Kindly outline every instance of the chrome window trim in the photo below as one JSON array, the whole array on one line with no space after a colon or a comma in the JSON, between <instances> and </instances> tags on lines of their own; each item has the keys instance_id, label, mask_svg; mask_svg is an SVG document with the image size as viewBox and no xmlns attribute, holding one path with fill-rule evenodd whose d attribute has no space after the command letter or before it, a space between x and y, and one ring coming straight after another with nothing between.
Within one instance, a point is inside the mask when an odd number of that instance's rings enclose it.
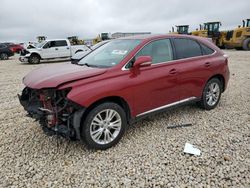
<instances>
[{"instance_id":1,"label":"chrome window trim","mask_svg":"<svg viewBox=\"0 0 250 188\"><path fill-rule=\"evenodd\" d=\"M145 112L141 113L135 116L137 117L148 114L149 113L151 113L162 109L171 107L182 103L192 101L198 98L196 97L192 97L188 98L178 101L162 106L155 108Z\"/></svg>"},{"instance_id":2,"label":"chrome window trim","mask_svg":"<svg viewBox=\"0 0 250 188\"><path fill-rule=\"evenodd\" d=\"M195 58L207 57L212 56L217 53L217 50L216 50L212 48L211 48L214 52L211 54L198 56L185 58L173 60L165 62L155 63L157 64L151 64L151 66L159 65L160 64L164 64L177 62L181 60L191 60ZM168 39L170 40L172 38L166 38L162 39L156 39L148 42L139 49L133 57L129 59L126 63L121 69L122 71L126 71L131 69L126 68L126 66L137 54L138 53L139 53L142 48L143 48L148 44L157 40L161 40ZM204 45L206 44L201 43ZM200 43L197 41L196 41L196 42ZM189 39L192 40L194 39ZM173 48L172 49L173 51Z\"/></svg>"}]
</instances>

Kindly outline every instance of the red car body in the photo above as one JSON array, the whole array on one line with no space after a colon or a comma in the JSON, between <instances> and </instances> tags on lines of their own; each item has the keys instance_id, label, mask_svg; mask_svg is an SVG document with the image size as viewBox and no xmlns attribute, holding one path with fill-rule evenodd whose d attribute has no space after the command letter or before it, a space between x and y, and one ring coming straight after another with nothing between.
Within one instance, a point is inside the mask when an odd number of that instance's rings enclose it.
<instances>
[{"instance_id":1,"label":"red car body","mask_svg":"<svg viewBox=\"0 0 250 188\"><path fill-rule=\"evenodd\" d=\"M23 49L24 51L24 47L22 45L16 44L12 44L11 43L10 48L13 53L20 53Z\"/></svg>"},{"instance_id":2,"label":"red car body","mask_svg":"<svg viewBox=\"0 0 250 188\"><path fill-rule=\"evenodd\" d=\"M53 65L35 70L28 74L23 80L24 84L27 88L39 91L44 89L53 88L57 90L64 90L70 88L70 91L67 93L66 98L76 104L86 109L97 103L106 99L113 100L121 100L125 105L126 111L129 121L150 113L182 102L197 101L201 98L204 87L209 80L214 77L220 79L223 84L223 91L225 90L229 79L228 59L222 51L205 38L200 38L192 36L182 35L156 35L154 36L137 36L129 38L132 39L141 39L140 44L133 49L119 64L109 68L98 68L74 65L69 63L58 65ZM160 63L149 66L145 66L137 68L126 69L125 66L135 55L141 48L150 42L167 38L186 38L197 41L214 50L213 54L195 57L173 60L167 63Z\"/></svg>"}]
</instances>

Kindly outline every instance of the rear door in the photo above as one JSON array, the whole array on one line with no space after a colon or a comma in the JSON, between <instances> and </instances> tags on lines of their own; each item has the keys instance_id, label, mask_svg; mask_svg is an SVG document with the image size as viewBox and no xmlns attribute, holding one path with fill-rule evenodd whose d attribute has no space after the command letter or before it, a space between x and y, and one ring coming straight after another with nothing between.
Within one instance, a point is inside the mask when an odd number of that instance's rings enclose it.
<instances>
[{"instance_id":1,"label":"rear door","mask_svg":"<svg viewBox=\"0 0 250 188\"><path fill-rule=\"evenodd\" d=\"M70 57L70 46L68 45L66 40L58 40L54 42L56 43L55 44L54 48L56 52L56 57Z\"/></svg>"},{"instance_id":2,"label":"rear door","mask_svg":"<svg viewBox=\"0 0 250 188\"><path fill-rule=\"evenodd\" d=\"M212 72L213 59L208 56L214 52L212 49L211 49L198 43L196 40L185 38L175 38L173 40L175 48L175 56L176 62L180 63L179 72L178 83L180 90L179 89L180 96L180 100L195 97L200 98L203 90L204 84L211 74ZM206 53L204 48L206 48L207 52Z\"/></svg>"},{"instance_id":3,"label":"rear door","mask_svg":"<svg viewBox=\"0 0 250 188\"><path fill-rule=\"evenodd\" d=\"M132 82L133 87L132 91L134 95L134 109L136 109L135 114L139 115L143 115L158 109L179 100L179 95L177 83L178 76L177 75L176 65L173 61L173 55L171 43L169 39L159 39L151 42L141 49L136 55L132 61L133 61L140 56L152 56L152 65L148 67L141 67L138 72L133 72L134 68L131 68L131 73L129 81Z\"/></svg>"}]
</instances>

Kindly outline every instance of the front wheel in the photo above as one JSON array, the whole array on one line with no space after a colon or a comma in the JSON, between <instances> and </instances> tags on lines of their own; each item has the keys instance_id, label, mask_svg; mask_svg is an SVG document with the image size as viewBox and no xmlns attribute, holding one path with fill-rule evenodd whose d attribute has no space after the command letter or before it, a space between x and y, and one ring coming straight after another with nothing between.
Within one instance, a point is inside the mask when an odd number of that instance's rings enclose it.
<instances>
[{"instance_id":1,"label":"front wheel","mask_svg":"<svg viewBox=\"0 0 250 188\"><path fill-rule=\"evenodd\" d=\"M3 60L8 60L8 55L5 53L1 53L0 55L0 59Z\"/></svg>"},{"instance_id":2,"label":"front wheel","mask_svg":"<svg viewBox=\"0 0 250 188\"><path fill-rule=\"evenodd\" d=\"M40 62L40 57L39 56L34 54L35 55L31 55L29 59L29 63L34 64L39 64Z\"/></svg>"},{"instance_id":3,"label":"front wheel","mask_svg":"<svg viewBox=\"0 0 250 188\"><path fill-rule=\"evenodd\" d=\"M221 95L222 89L222 85L221 81L217 78L213 78L207 82L203 91L202 96L200 103L200 105L203 109L210 110L215 108L219 102Z\"/></svg>"},{"instance_id":4,"label":"front wheel","mask_svg":"<svg viewBox=\"0 0 250 188\"><path fill-rule=\"evenodd\" d=\"M103 150L111 147L118 143L119 141L122 137L126 129L127 125L126 116L124 111L122 107L119 105L115 103L110 102L106 102L99 105L93 108L88 114L84 122L84 125L82 126L81 135L85 141L85 142L89 148L95 149L99 149Z\"/></svg>"},{"instance_id":5,"label":"front wheel","mask_svg":"<svg viewBox=\"0 0 250 188\"><path fill-rule=\"evenodd\" d=\"M243 46L242 46L244 50L250 50L250 38L248 38L243 41Z\"/></svg>"}]
</instances>

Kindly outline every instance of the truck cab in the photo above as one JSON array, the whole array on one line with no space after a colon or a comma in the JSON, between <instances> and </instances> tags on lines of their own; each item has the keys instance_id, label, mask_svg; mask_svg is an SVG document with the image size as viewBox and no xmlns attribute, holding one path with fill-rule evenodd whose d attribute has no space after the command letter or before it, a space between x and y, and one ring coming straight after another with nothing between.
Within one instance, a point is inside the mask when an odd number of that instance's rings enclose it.
<instances>
[{"instance_id":1,"label":"truck cab","mask_svg":"<svg viewBox=\"0 0 250 188\"><path fill-rule=\"evenodd\" d=\"M70 43L69 41L64 39L65 40L59 40L45 41L45 42L40 44L39 47L41 48L41 52L40 54L43 59L52 58L57 58L70 57L71 55L70 47Z\"/></svg>"},{"instance_id":2,"label":"truck cab","mask_svg":"<svg viewBox=\"0 0 250 188\"><path fill-rule=\"evenodd\" d=\"M189 34L188 32L189 28L189 25L177 25L175 26L176 28L176 32L174 31L174 27L172 27L172 32L169 33L176 34Z\"/></svg>"}]
</instances>

